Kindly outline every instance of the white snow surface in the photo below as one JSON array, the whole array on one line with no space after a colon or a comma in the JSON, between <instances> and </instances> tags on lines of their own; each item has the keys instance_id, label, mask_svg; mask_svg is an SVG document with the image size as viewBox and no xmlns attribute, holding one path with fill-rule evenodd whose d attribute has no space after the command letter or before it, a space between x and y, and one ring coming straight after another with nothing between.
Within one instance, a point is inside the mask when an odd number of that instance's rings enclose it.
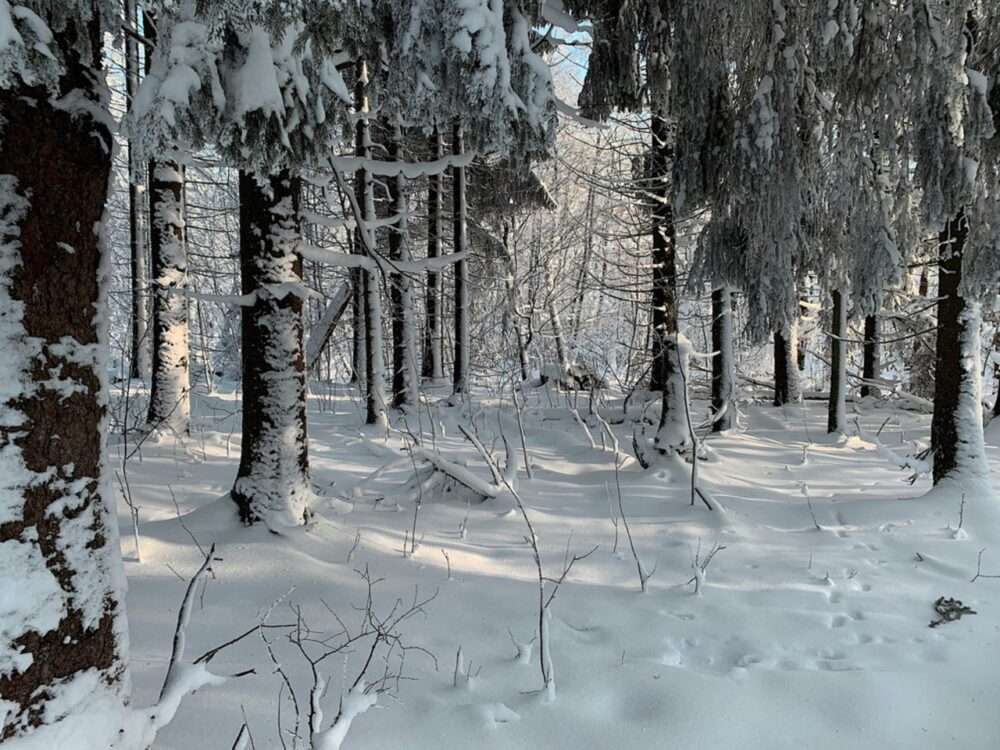
<instances>
[{"instance_id":1,"label":"white snow surface","mask_svg":"<svg viewBox=\"0 0 1000 750\"><path fill-rule=\"evenodd\" d=\"M741 405L737 429L706 439L713 457L699 462L699 485L726 513L689 506L688 478L619 456L623 502L639 555L655 574L642 595L623 529L615 552L608 493L615 494L615 453L591 446L570 412L550 405L541 389L530 393L523 419L534 480L520 474L519 490L536 531L546 575L557 577L567 553L596 552L576 563L551 607L548 637L559 685L554 701L541 694L537 658L518 658L537 629L537 584L525 528L509 493L470 506L461 490L422 497L415 554L403 556L403 541L414 521L413 504L401 497L414 472L398 430L358 439L360 403L346 386L336 385L309 402L310 450L317 516L311 525L274 536L262 525L244 529L225 494L237 469L239 418L234 387L194 398L191 439L145 446L130 467L131 489L141 508L142 563L132 562L132 540L124 539L136 706L156 703L185 582L204 559L176 515L169 488L177 495L184 526L205 546L216 542L218 559L186 632L190 659L257 624L267 609L270 623L294 622L296 605L314 630L340 630L326 606L353 623L367 590L356 568L383 579L374 590L376 609L439 592L423 613L400 626L406 642L436 655L408 652L405 680L377 700L348 692L368 651L362 646L325 661L324 729L332 726L342 699L351 730L320 745L354 750L444 748L698 748L756 750L804 748L990 750L1000 743L995 707L1000 697L992 655L1000 648L1000 579L973 578L981 548L983 574L1000 574L1000 509L987 481L936 488L894 462L927 444L930 415L849 402L849 437L825 436L825 402L769 406L769 393ZM190 696L156 739L156 750L232 747L246 713L257 749L278 748L275 719L281 681L257 636L222 652L209 666L221 676L254 667L257 673ZM446 408L444 389L406 423L423 445L489 483L490 471L457 429L473 413L481 442L504 458L497 423L520 449L513 412L496 419L498 402L477 392L472 407ZM268 639L307 711L311 672L294 647L277 635ZM978 612L931 630L934 601L941 596L958 598ZM703 557L716 543L724 546L712 562L699 597L687 583L698 544ZM1000 430L989 429L985 449L994 485L1000 475ZM453 669L459 647L473 679L456 680ZM613 426L622 446L630 445L631 423ZM703 422L708 405L695 400L693 421ZM292 710L285 690L281 706L287 730ZM382 662L364 680L380 679ZM605 415L620 414L620 397ZM864 434L852 435L856 416ZM122 502L119 521L130 523Z\"/></svg>"}]
</instances>

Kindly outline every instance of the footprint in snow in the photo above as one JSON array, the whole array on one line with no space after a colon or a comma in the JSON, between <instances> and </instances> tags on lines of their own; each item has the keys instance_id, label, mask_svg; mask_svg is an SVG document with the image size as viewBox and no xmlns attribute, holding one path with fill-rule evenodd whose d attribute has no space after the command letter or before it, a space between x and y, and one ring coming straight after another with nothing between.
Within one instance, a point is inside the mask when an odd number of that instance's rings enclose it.
<instances>
[{"instance_id":1,"label":"footprint in snow","mask_svg":"<svg viewBox=\"0 0 1000 750\"><path fill-rule=\"evenodd\" d=\"M520 715L500 702L481 704L476 707L476 711L483 720L485 725L490 728L495 728L502 724L510 723L520 721Z\"/></svg>"}]
</instances>

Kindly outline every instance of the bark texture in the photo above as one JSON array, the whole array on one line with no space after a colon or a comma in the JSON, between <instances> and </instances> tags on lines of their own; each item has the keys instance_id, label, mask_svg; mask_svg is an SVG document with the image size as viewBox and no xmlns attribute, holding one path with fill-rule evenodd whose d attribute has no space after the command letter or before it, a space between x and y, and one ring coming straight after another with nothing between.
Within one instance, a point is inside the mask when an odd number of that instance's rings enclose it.
<instances>
[{"instance_id":1,"label":"bark texture","mask_svg":"<svg viewBox=\"0 0 1000 750\"><path fill-rule=\"evenodd\" d=\"M831 381L828 408L828 418L827 433L845 432L846 424L847 360L847 344L844 339L847 328L847 314L844 296L839 290L834 290L831 295L833 300L830 350L831 354Z\"/></svg>"},{"instance_id":2,"label":"bark texture","mask_svg":"<svg viewBox=\"0 0 1000 750\"><path fill-rule=\"evenodd\" d=\"M187 257L184 233L183 200L183 178L181 168L176 162L163 161L149 163L150 227L150 240L152 263L153 293L152 346L153 351L151 391L147 427L154 430L164 429L181 434L189 433L190 411L189 345L188 302L184 295L187 285Z\"/></svg>"},{"instance_id":3,"label":"bark texture","mask_svg":"<svg viewBox=\"0 0 1000 750\"><path fill-rule=\"evenodd\" d=\"M63 53L67 65L57 93L23 85L0 91L0 304L0 499L0 600L6 603L0 630L0 694L4 702L0 741L37 732L42 725L85 726L92 711L123 710L127 702L123 577L113 500L103 479L105 403L101 288L106 271L100 231L111 171L112 134L83 107L54 106L53 100L86 101L95 109L100 107L101 36L97 22L82 28L71 23L51 43ZM94 58L82 60L75 48L79 33L88 35Z\"/></svg>"},{"instance_id":4,"label":"bark texture","mask_svg":"<svg viewBox=\"0 0 1000 750\"><path fill-rule=\"evenodd\" d=\"M442 324L443 318L442 304L443 300L442 273L430 269L427 273L426 302L426 319L423 364L423 376L437 381L444 377L444 371L442 354L443 336ZM443 200L443 178L440 173L429 176L428 186L427 221L427 258L439 258L442 254ZM442 159L444 150L443 139L439 130L436 126L430 140L432 160Z\"/></svg>"},{"instance_id":5,"label":"bark texture","mask_svg":"<svg viewBox=\"0 0 1000 750\"><path fill-rule=\"evenodd\" d=\"M454 278L454 340L453 395L464 396L468 387L470 352L468 265L467 260L461 260L455 263ZM460 253L468 251L467 228L466 168L457 163L452 169L453 181L453 211L454 253ZM455 156L461 157L465 153L463 125L457 119L453 126L452 151Z\"/></svg>"},{"instance_id":6,"label":"bark texture","mask_svg":"<svg viewBox=\"0 0 1000 750\"><path fill-rule=\"evenodd\" d=\"M723 287L712 292L712 348L715 355L712 360L712 406L713 414L718 415L712 426L712 432L719 432L731 429L734 423L734 360L732 294L728 288Z\"/></svg>"},{"instance_id":7,"label":"bark texture","mask_svg":"<svg viewBox=\"0 0 1000 750\"><path fill-rule=\"evenodd\" d=\"M147 292L148 272L145 245L140 217L140 199L139 186L143 179L142 168L130 141L128 148L128 193L131 283L132 296L130 377L136 379L147 377L150 373L150 344L148 328L149 304ZM132 36L125 36L126 90L128 102L132 101L139 84L139 67L138 44ZM134 27L138 20L135 0L126 0L124 5L127 22Z\"/></svg>"},{"instance_id":8,"label":"bark texture","mask_svg":"<svg viewBox=\"0 0 1000 750\"><path fill-rule=\"evenodd\" d=\"M261 520L274 530L307 522L312 495L309 474L306 413L306 382L303 337L302 258L297 249L300 236L300 181L286 172L264 179L242 171L239 177L241 282L243 295L253 295L253 303L242 308L243 428L240 466L232 495L246 524Z\"/></svg>"},{"instance_id":9,"label":"bark texture","mask_svg":"<svg viewBox=\"0 0 1000 750\"><path fill-rule=\"evenodd\" d=\"M962 212L949 222L939 237L940 251L938 300L938 329L935 364L934 408L932 421L933 477L935 485L949 477L988 477L983 436L979 356L981 324L979 306L961 297L962 260L969 229L966 215Z\"/></svg>"},{"instance_id":10,"label":"bark texture","mask_svg":"<svg viewBox=\"0 0 1000 750\"><path fill-rule=\"evenodd\" d=\"M673 158L673 151L669 141L668 125L665 117L654 115L652 122L652 159L651 194L653 203L652 214L652 317L652 360L650 380L650 390L663 391L671 375L672 359L667 353L671 340L678 331L677 306L676 230L669 190L669 176Z\"/></svg>"},{"instance_id":11,"label":"bark texture","mask_svg":"<svg viewBox=\"0 0 1000 750\"><path fill-rule=\"evenodd\" d=\"M866 381L878 379L881 374L880 366L881 352L879 318L875 315L870 315L865 318L863 359L863 376ZM880 397L880 390L877 386L866 383L861 387L861 396Z\"/></svg>"},{"instance_id":12,"label":"bark texture","mask_svg":"<svg viewBox=\"0 0 1000 750\"><path fill-rule=\"evenodd\" d=\"M187 298L183 294L187 286L187 253L184 220L184 180L182 167L174 161L161 161L148 164L150 233L150 247L152 271L152 376L150 402L147 418L147 430L168 430L177 434L188 434L190 419L189 339ZM146 13L145 31L155 40L155 18ZM147 55L147 74L151 60Z\"/></svg>"},{"instance_id":13,"label":"bark texture","mask_svg":"<svg viewBox=\"0 0 1000 750\"><path fill-rule=\"evenodd\" d=\"M390 280L390 296L392 309L393 359L392 386L394 409L419 403L419 381L417 371L416 339L412 285L409 274L393 271ZM391 259L401 261L412 260L409 242L407 212L406 179L401 171L389 184L393 210L398 218L395 226L391 227L389 239L389 254ZM395 160L402 160L403 137L401 128L398 124L393 128L388 158Z\"/></svg>"},{"instance_id":14,"label":"bark texture","mask_svg":"<svg viewBox=\"0 0 1000 750\"><path fill-rule=\"evenodd\" d=\"M793 323L774 333L774 370L775 386L774 405L778 406L798 401L801 396L799 373L797 362L798 342L797 323Z\"/></svg>"}]
</instances>

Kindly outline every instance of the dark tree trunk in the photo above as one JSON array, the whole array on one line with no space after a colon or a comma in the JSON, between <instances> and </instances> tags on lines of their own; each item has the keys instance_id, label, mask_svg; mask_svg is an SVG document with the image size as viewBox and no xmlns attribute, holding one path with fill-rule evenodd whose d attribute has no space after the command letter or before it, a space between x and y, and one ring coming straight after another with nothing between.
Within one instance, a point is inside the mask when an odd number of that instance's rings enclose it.
<instances>
[{"instance_id":1,"label":"dark tree trunk","mask_svg":"<svg viewBox=\"0 0 1000 750\"><path fill-rule=\"evenodd\" d=\"M864 336L863 367L863 376L866 381L877 380L881 376L880 365L880 329L878 315L867 315L865 319ZM881 390L873 384L865 383L861 389L861 397L870 396L878 398Z\"/></svg>"},{"instance_id":2,"label":"dark tree trunk","mask_svg":"<svg viewBox=\"0 0 1000 750\"><path fill-rule=\"evenodd\" d=\"M650 380L650 390L664 391L673 370L672 358L668 354L678 331L676 291L676 232L669 188L669 178L673 157L666 118L654 114L652 121L652 170L650 191L653 203L652 214L652 337L652 360Z\"/></svg>"},{"instance_id":3,"label":"dark tree trunk","mask_svg":"<svg viewBox=\"0 0 1000 750\"><path fill-rule=\"evenodd\" d=\"M391 275L390 288L393 345L392 404L394 408L417 404L419 400L419 389L416 362L412 288L409 274L394 271ZM390 197L395 214L399 217L395 226L391 228L389 238L389 255L393 261L411 261L411 255L407 231L407 200L405 192L405 178L401 170L396 177L389 180ZM389 153L390 160L402 160L403 136L401 127L398 123L393 127Z\"/></svg>"},{"instance_id":4,"label":"dark tree trunk","mask_svg":"<svg viewBox=\"0 0 1000 750\"><path fill-rule=\"evenodd\" d=\"M775 331L773 337L774 361L774 377L775 383L774 406L780 406L789 402L788 375L787 364L789 355L787 349L787 342L781 332Z\"/></svg>"},{"instance_id":5,"label":"dark tree trunk","mask_svg":"<svg viewBox=\"0 0 1000 750\"><path fill-rule=\"evenodd\" d=\"M847 343L845 339L847 328L847 318L846 303L840 290L834 290L831 295L833 300L830 350L831 354L831 381L828 408L828 433L842 432L846 429L847 354Z\"/></svg>"},{"instance_id":6,"label":"dark tree trunk","mask_svg":"<svg viewBox=\"0 0 1000 750\"><path fill-rule=\"evenodd\" d=\"M127 699L125 622L115 502L102 478L105 460L102 433L106 399L101 386L107 342L102 334L107 302L100 284L107 272L98 227L104 218L111 168L112 136L101 119L90 115L103 107L102 38L98 20L85 27L72 14L48 45L66 64L56 92L23 84L15 75L8 88L0 88L0 260L0 384L0 464L0 546L6 567L0 566L3 590L3 649L8 652L0 679L3 706L0 741L33 734L38 747L66 746L37 733L41 726L62 723L65 737L86 726L93 706L124 710ZM82 60L76 43L88 39L94 55ZM110 745L118 731L115 726L94 742Z\"/></svg>"},{"instance_id":7,"label":"dark tree trunk","mask_svg":"<svg viewBox=\"0 0 1000 750\"><path fill-rule=\"evenodd\" d=\"M152 265L153 306L152 325L152 383L146 429L165 430L181 435L189 433L190 401L188 313L185 292L187 285L187 253L184 223L184 180L181 166L173 161L150 162L148 169L150 212L150 246ZM147 15L145 26L148 34L155 34L155 23Z\"/></svg>"},{"instance_id":8,"label":"dark tree trunk","mask_svg":"<svg viewBox=\"0 0 1000 750\"><path fill-rule=\"evenodd\" d=\"M719 432L731 429L733 425L734 391L734 365L732 295L728 288L724 287L712 291L712 347L715 355L712 359L712 404L713 414L718 415L712 425L712 432Z\"/></svg>"},{"instance_id":9,"label":"dark tree trunk","mask_svg":"<svg viewBox=\"0 0 1000 750\"><path fill-rule=\"evenodd\" d=\"M438 381L444 377L442 353L443 333L442 328L443 314L442 305L443 299L442 274L434 269L427 272L426 305L426 320L423 365L423 376ZM441 174L434 174L429 177L428 195L427 258L439 258L442 253L443 179ZM443 157L444 145L440 131L436 126L431 138L431 159L438 160Z\"/></svg>"},{"instance_id":10,"label":"dark tree trunk","mask_svg":"<svg viewBox=\"0 0 1000 750\"><path fill-rule=\"evenodd\" d=\"M139 188L143 178L140 162L136 158L133 147L130 141L128 147L128 195L132 308L131 315L131 343L130 378L137 379L148 377L150 370L150 342L148 336L148 322L149 308L147 295L148 273L145 246L140 219ZM139 67L138 44L132 36L125 36L126 89L127 99L130 106L139 85ZM135 0L125 0L125 10L127 22L134 27L138 19Z\"/></svg>"},{"instance_id":11,"label":"dark tree trunk","mask_svg":"<svg viewBox=\"0 0 1000 750\"><path fill-rule=\"evenodd\" d=\"M365 342L364 290L364 270L359 268L354 268L350 270L351 288L351 299L353 334L351 382L359 385L363 393L367 390L365 377L367 357ZM352 243L352 252L359 252L357 240Z\"/></svg>"},{"instance_id":12,"label":"dark tree trunk","mask_svg":"<svg viewBox=\"0 0 1000 750\"><path fill-rule=\"evenodd\" d=\"M254 296L253 304L242 306L243 425L241 459L232 495L246 524L262 520L273 530L305 523L309 517L309 501L312 495L308 469L305 360L303 346L303 298L289 287L302 284L303 262L297 248L300 231L300 180L285 171L265 179L242 171L239 175L240 223L240 262L242 294Z\"/></svg>"},{"instance_id":13,"label":"dark tree trunk","mask_svg":"<svg viewBox=\"0 0 1000 750\"><path fill-rule=\"evenodd\" d=\"M939 237L940 249L938 301L937 306L938 318L935 369L934 409L932 418L933 478L935 485L947 477L960 473L987 475L983 443L978 362L980 328L978 308L964 300L960 293L963 255L969 230L967 218L963 210L945 228Z\"/></svg>"},{"instance_id":14,"label":"dark tree trunk","mask_svg":"<svg viewBox=\"0 0 1000 750\"><path fill-rule=\"evenodd\" d=\"M679 335L677 297L676 227L669 181L673 160L673 153L667 121L661 114L654 113L652 120L652 192L654 203L653 210L652 259L653 263L652 294L652 345L651 390L662 390L660 422L655 441L656 447L662 451L679 450L690 443L690 426L688 416L686 375L682 372L678 344Z\"/></svg>"},{"instance_id":15,"label":"dark tree trunk","mask_svg":"<svg viewBox=\"0 0 1000 750\"><path fill-rule=\"evenodd\" d=\"M797 365L797 353L799 349L797 334L797 323L793 323L774 333L774 368L775 388L774 405L778 406L798 401L800 397L799 372Z\"/></svg>"},{"instance_id":16,"label":"dark tree trunk","mask_svg":"<svg viewBox=\"0 0 1000 750\"><path fill-rule=\"evenodd\" d=\"M468 265L465 259L455 262L454 279L454 344L453 395L462 397L467 393L470 350ZM466 169L459 162L452 167L453 183L453 209L454 253L463 253L468 250L467 227ZM455 156L461 158L464 154L464 133L461 121L456 119L453 128L452 151Z\"/></svg>"},{"instance_id":17,"label":"dark tree trunk","mask_svg":"<svg viewBox=\"0 0 1000 750\"><path fill-rule=\"evenodd\" d=\"M361 283L364 318L364 349L365 359L364 376L366 403L366 425L384 425L386 421L386 408L384 392L384 356L382 344L382 314L379 272L374 269L363 269L361 275ZM361 169L356 172L355 181L356 196L365 226L359 226L355 241L363 254L368 254L368 248L375 248L375 232L369 227L376 217L372 176L368 170ZM373 151L369 118L370 106L367 89L369 81L367 63L363 60L357 64L358 73L355 94L357 111L361 114L356 125L355 135L356 155L365 159L371 159Z\"/></svg>"},{"instance_id":18,"label":"dark tree trunk","mask_svg":"<svg viewBox=\"0 0 1000 750\"><path fill-rule=\"evenodd\" d=\"M366 398L368 393L367 370L368 366L366 302L366 274L363 268L351 269L353 326L353 337L352 382L357 382ZM357 77L355 85L355 110L360 116L355 129L355 156L363 159L371 157L367 147L369 103L367 93L367 68L363 61L357 65ZM358 205L364 214L368 205L367 197L370 186L370 177L366 170L360 169L355 172L354 190ZM357 254L366 255L365 227L357 226L354 235L352 249Z\"/></svg>"},{"instance_id":19,"label":"dark tree trunk","mask_svg":"<svg viewBox=\"0 0 1000 750\"><path fill-rule=\"evenodd\" d=\"M1000 416L1000 360L994 362L994 378L996 385L997 392L992 413L994 418ZM994 356L1000 356L1000 327L995 331L993 344L994 352Z\"/></svg>"}]
</instances>

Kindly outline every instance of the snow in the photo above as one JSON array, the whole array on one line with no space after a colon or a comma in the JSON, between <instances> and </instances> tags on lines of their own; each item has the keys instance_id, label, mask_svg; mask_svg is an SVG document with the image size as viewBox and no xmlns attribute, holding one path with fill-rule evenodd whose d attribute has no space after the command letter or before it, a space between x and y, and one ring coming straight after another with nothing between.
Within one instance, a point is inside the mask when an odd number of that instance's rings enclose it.
<instances>
[{"instance_id":1,"label":"snow","mask_svg":"<svg viewBox=\"0 0 1000 750\"><path fill-rule=\"evenodd\" d=\"M354 714L343 748L507 748L654 747L666 739L682 747L759 749L838 746L861 750L934 747L991 748L998 735L989 707L1000 698L989 654L1000 645L1000 589L995 579L972 582L978 550L984 548L983 573L1000 573L1000 508L985 484L946 484L927 495L931 481L889 461L870 438L891 414L878 440L897 454L909 453L929 436L930 416L853 403L866 438L816 443L827 422L825 402L762 407L771 394L739 404L740 428L706 439L717 458L699 464L700 486L729 510L724 516L688 504L688 488L625 460L620 475L628 518L642 559L657 571L641 595L632 558L614 553L607 487L614 493L614 455L591 447L567 410L549 407L541 390L529 392L523 417L535 478L519 484L548 572L556 573L567 551L599 550L575 566L552 606L548 637L559 688L552 703L540 692L537 655L523 655L538 625L534 564L509 493L480 504L461 492L425 494L417 522L418 550L407 558L399 551L413 521L412 503L399 495L414 473L400 433L360 441L352 395L339 385L332 410L313 398L309 410L312 478L320 499L314 524L278 537L259 527L242 528L224 492L239 458L226 452L229 433L238 444L239 417L222 416L239 405L233 386L221 385L218 395L196 397L193 439L145 447L130 474L140 504L143 563L127 562L136 704L149 705L159 689L183 585L166 565L189 577L204 559L178 521L166 484L174 486L184 523L203 545L218 542L215 576L191 614L189 651L196 655L251 627L277 599L272 622L286 621L293 603L316 629L339 630L325 605L345 617L365 601L365 589L352 569L366 566L383 580L375 602L412 601L414 586L438 596L406 625L406 639L436 655L439 665L411 651L398 693ZM251 638L216 657L212 671L221 675L253 667L257 673L189 698L157 739L158 750L232 746L246 711L257 748L276 748L275 718L280 682L258 639ZM442 456L489 485L491 473L457 429L465 411L440 406L445 390L431 392L427 409L438 424L435 443ZM325 662L327 729L343 696L346 717L373 695L348 691L364 654ZM939 628L927 628L937 596L956 596L979 613ZM276 653L306 706L310 669L287 644L275 639ZM477 392L473 409L486 447L497 437L496 400ZM710 564L699 597L688 582L699 539L702 559L717 541L726 547ZM455 688L452 669L458 647L479 677ZM985 448L995 481L1000 468L1000 442L994 437ZM346 515L324 510L322 502L349 498L355 508ZM624 447L629 438L628 423L613 426ZM695 422L708 412L705 402L692 402ZM963 534L955 534L964 492ZM282 698L286 729L292 706ZM505 411L504 433L516 439ZM803 485L820 528L814 528ZM620 414L620 396L606 408ZM361 542L347 562L357 531ZM428 419L422 433L430 450Z\"/></svg>"}]
</instances>

